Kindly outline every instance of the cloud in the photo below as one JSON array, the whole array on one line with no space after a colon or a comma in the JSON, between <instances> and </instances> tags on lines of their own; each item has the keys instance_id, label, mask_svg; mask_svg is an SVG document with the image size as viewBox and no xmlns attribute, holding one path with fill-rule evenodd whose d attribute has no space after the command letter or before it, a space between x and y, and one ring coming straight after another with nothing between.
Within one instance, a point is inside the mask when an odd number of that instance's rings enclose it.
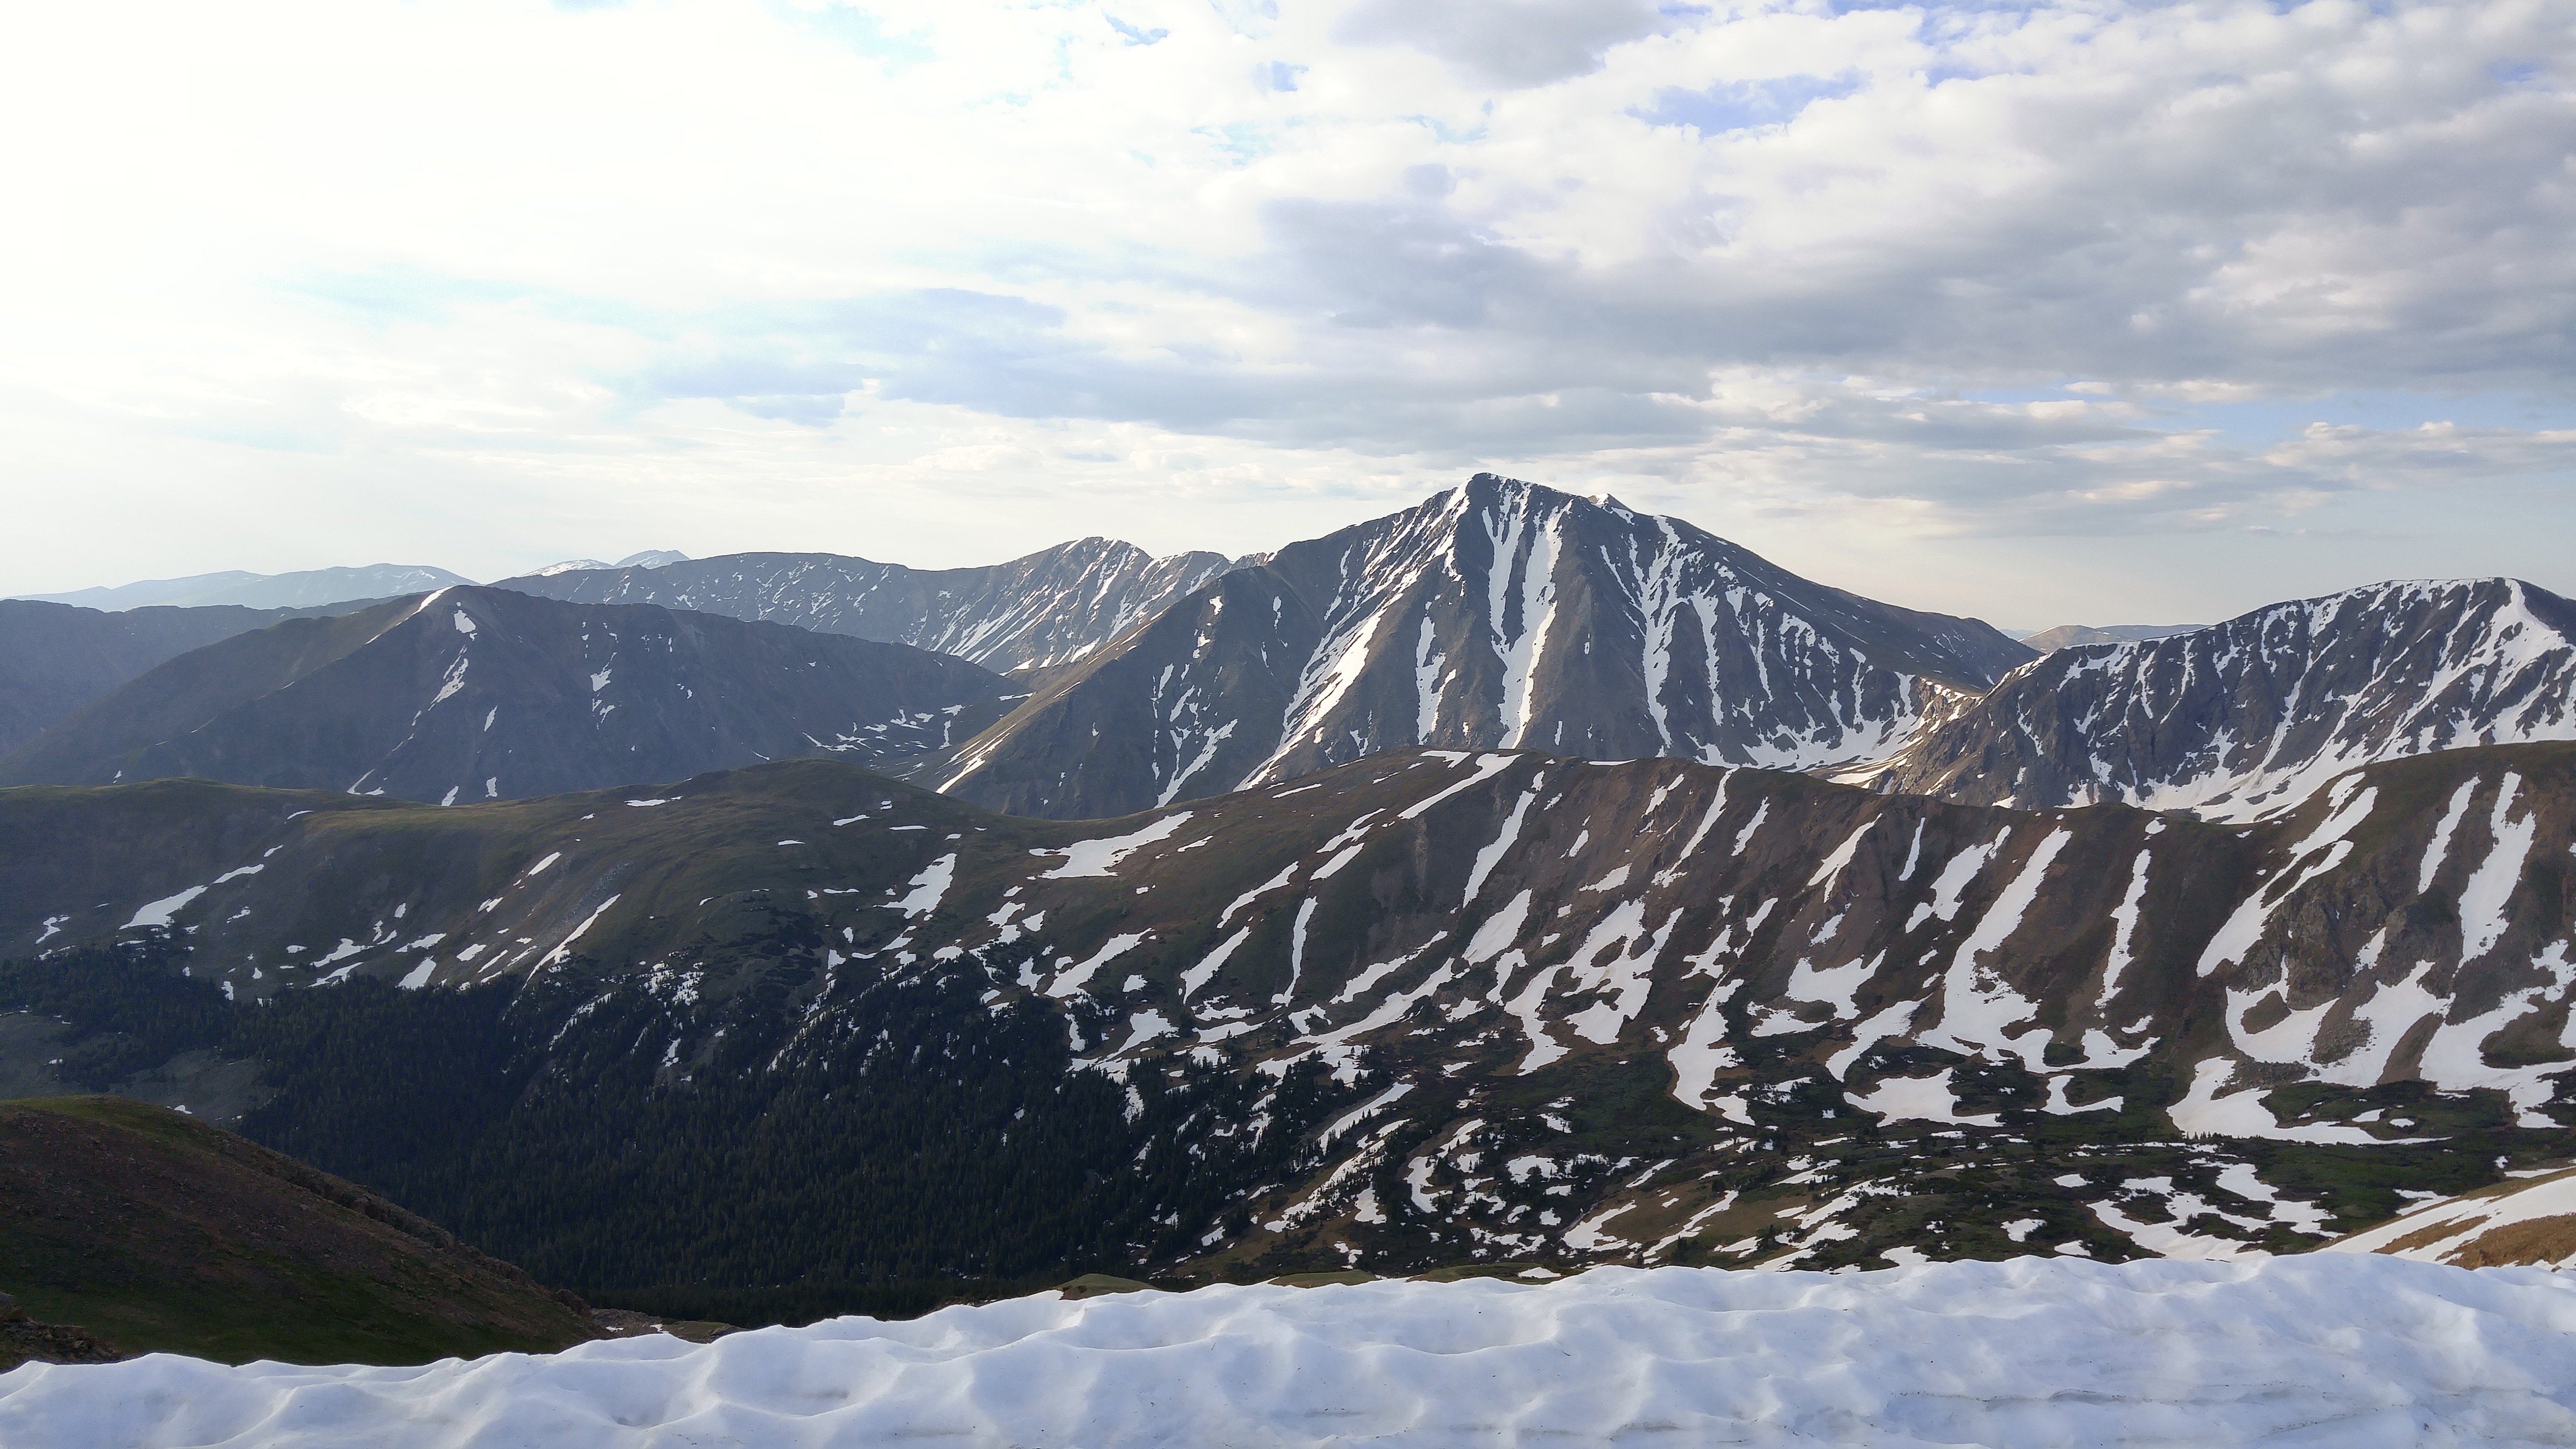
<instances>
[{"instance_id":1,"label":"cloud","mask_svg":"<svg viewBox=\"0 0 2576 1449\"><path fill-rule=\"evenodd\" d=\"M2315 422L2264 455L2267 463L2355 486L2395 487L2468 483L2516 475L2556 475L2563 478L2576 473L2576 430L2529 431L2465 427L2443 420L2400 431Z\"/></svg>"},{"instance_id":2,"label":"cloud","mask_svg":"<svg viewBox=\"0 0 2576 1449\"><path fill-rule=\"evenodd\" d=\"M156 518L180 479L281 476L394 479L487 520L547 495L572 519L638 506L621 480L649 475L669 525L634 543L688 547L741 484L1016 500L977 532L1101 521L1043 502L1069 478L1151 502L1130 530L1251 549L1292 503L1367 509L1480 466L1716 508L1787 540L1838 535L2123 543L2371 528L2477 562L2476 536L2517 541L2564 521L2576 417L2576 186L2576 35L2549 4L2100 4L1686 7L1528 0L1122 0L1113 10L940 0L562 8L529 1L286 0L251 24L145 0L144 13L56 7L0 63L0 123L32 137L13 193L35 224L0 234L0 428L13 442L21 538L80 537L67 498ZM0 548L0 567L102 570L130 538ZM296 508L383 531L399 506L356 485ZM222 530L191 526L161 573L233 566ZM928 501L904 517L904 547L925 558L952 547ZM546 557L615 547L549 537Z\"/></svg>"},{"instance_id":3,"label":"cloud","mask_svg":"<svg viewBox=\"0 0 2576 1449\"><path fill-rule=\"evenodd\" d=\"M781 4L779 12L855 54L900 66L930 61L935 55L922 32L890 34L882 17L858 6L834 3L800 6Z\"/></svg>"},{"instance_id":4,"label":"cloud","mask_svg":"<svg viewBox=\"0 0 2576 1449\"><path fill-rule=\"evenodd\" d=\"M1600 70L1603 53L1612 45L1654 34L1662 20L1654 6L1633 0L1364 0L1345 13L1335 37L1356 45L1404 44L1449 62L1482 84L1527 88Z\"/></svg>"}]
</instances>

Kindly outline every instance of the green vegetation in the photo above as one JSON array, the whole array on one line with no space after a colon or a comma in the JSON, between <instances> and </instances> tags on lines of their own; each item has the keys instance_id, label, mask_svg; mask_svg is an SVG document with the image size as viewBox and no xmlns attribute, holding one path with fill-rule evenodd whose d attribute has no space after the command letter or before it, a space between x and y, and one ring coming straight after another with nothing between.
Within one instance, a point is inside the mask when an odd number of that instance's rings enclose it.
<instances>
[{"instance_id":1,"label":"green vegetation","mask_svg":"<svg viewBox=\"0 0 2576 1449\"><path fill-rule=\"evenodd\" d=\"M115 1098L88 1097L0 1103L0 1280L36 1320L79 1325L130 1352L172 1351L225 1361L413 1363L508 1350L549 1351L592 1336L585 1321L522 1274L484 1257L391 1205L223 1131L160 1108Z\"/></svg>"},{"instance_id":2,"label":"green vegetation","mask_svg":"<svg viewBox=\"0 0 2576 1449\"><path fill-rule=\"evenodd\" d=\"M680 1021L666 980L546 973L530 984L409 993L364 980L237 1005L180 974L176 949L131 946L0 965L0 1008L43 1009L72 1022L65 1071L93 1090L151 1052L196 1047L259 1059L278 1095L242 1122L244 1135L386 1194L473 1242L604 1306L735 1323L802 1321L846 1311L896 1315L1053 1284L1081 1272L1185 1253L1245 1184L1306 1172L1304 1130L1353 1096L1314 1068L1251 1083L1194 1071L1139 1072L1131 1086L1072 1069L1064 1022L1040 1005L993 1012L978 1001L981 971L911 985L881 976L832 984L829 1040L803 1040L785 997L816 972L815 943L790 934L761 942ZM1276 1125L1260 1134L1192 1137L1189 1123L1250 1118L1258 1096Z\"/></svg>"}]
</instances>

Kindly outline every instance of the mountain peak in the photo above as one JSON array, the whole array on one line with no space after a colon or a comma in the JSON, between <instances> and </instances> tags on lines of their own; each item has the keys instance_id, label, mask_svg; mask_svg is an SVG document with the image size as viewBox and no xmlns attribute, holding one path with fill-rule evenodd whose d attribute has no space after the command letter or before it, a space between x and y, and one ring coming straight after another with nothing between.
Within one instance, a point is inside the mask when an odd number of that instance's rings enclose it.
<instances>
[{"instance_id":1,"label":"mountain peak","mask_svg":"<svg viewBox=\"0 0 2576 1449\"><path fill-rule=\"evenodd\" d=\"M1283 547L1263 564L1207 585L1032 699L963 758L945 787L993 808L1056 816L1107 816L1301 775L1404 744L1457 749L1526 748L1596 758L1655 756L1801 769L1893 750L1928 712L1946 712L2031 653L1979 622L1898 609L1802 579L1697 527L1487 472L1396 513Z\"/></svg>"}]
</instances>

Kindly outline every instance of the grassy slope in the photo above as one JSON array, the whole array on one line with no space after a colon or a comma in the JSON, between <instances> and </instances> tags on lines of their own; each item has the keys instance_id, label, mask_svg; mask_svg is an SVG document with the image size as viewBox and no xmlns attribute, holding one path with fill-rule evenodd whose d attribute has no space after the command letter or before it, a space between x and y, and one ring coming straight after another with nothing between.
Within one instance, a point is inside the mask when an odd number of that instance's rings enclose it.
<instances>
[{"instance_id":1,"label":"grassy slope","mask_svg":"<svg viewBox=\"0 0 2576 1449\"><path fill-rule=\"evenodd\" d=\"M115 1098L83 1097L0 1103L0 1281L38 1320L82 1325L132 1352L171 1351L224 1361L416 1363L507 1350L552 1350L594 1336L582 1318L512 1266L489 1258L381 1198L243 1139L161 1108Z\"/></svg>"}]
</instances>

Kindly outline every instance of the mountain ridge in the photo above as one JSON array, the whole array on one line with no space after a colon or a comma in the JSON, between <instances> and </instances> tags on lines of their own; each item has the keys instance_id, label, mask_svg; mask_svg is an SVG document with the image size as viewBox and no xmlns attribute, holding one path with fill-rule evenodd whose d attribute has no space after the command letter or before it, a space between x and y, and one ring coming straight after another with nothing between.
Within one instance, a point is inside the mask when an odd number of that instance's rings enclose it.
<instances>
[{"instance_id":1,"label":"mountain ridge","mask_svg":"<svg viewBox=\"0 0 2576 1449\"><path fill-rule=\"evenodd\" d=\"M329 619L297 620L227 639L168 662L125 684L0 761L0 782L90 784L182 774L285 787L387 792L435 801L544 794L830 749L881 759L950 743L1005 707L1003 681L967 661L902 647L650 606L565 604L495 587L445 589Z\"/></svg>"},{"instance_id":2,"label":"mountain ridge","mask_svg":"<svg viewBox=\"0 0 2576 1449\"><path fill-rule=\"evenodd\" d=\"M1221 555L1197 552L1157 558L1130 544L1093 535L995 565L930 571L835 554L745 553L602 571L579 570L503 580L493 585L560 599L599 603L651 603L911 646L964 658L1002 673L1051 670L1079 660L1232 564Z\"/></svg>"},{"instance_id":3,"label":"mountain ridge","mask_svg":"<svg viewBox=\"0 0 2576 1449\"><path fill-rule=\"evenodd\" d=\"M2292 806L2335 775L2366 763L2455 747L2576 738L2576 604L2516 579L2385 582L2268 606L2194 632L2154 640L2066 649L2035 659L1949 718L1933 722L1889 757L1834 776L1899 792L2035 807L2112 801L2242 820Z\"/></svg>"}]
</instances>

